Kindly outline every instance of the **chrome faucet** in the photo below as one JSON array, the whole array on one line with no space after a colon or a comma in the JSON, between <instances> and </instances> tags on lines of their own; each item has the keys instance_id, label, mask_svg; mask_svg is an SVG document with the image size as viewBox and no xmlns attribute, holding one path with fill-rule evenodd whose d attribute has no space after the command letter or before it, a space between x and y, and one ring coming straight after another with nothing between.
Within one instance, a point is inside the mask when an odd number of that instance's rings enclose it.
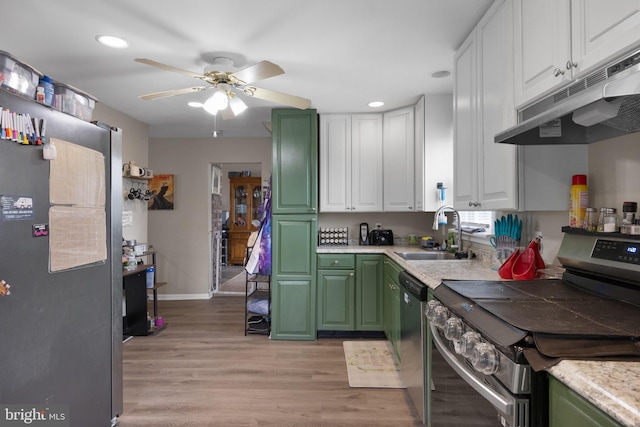
<instances>
[{"instance_id":1,"label":"chrome faucet","mask_svg":"<svg viewBox=\"0 0 640 427\"><path fill-rule=\"evenodd\" d=\"M457 241L458 245L458 249L457 253L463 254L462 230L461 223L461 219L460 215L457 210L456 210L451 206L441 206L434 214L434 219L432 229L434 230L438 230L438 216L443 212L448 210L456 214L457 220L457 225L458 237Z\"/></svg>"}]
</instances>

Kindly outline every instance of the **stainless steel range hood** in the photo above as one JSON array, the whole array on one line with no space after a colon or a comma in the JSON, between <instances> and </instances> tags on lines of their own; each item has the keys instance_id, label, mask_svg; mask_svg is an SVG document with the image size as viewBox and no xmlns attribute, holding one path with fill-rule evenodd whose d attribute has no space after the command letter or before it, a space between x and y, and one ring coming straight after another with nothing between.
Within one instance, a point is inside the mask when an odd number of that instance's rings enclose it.
<instances>
[{"instance_id":1,"label":"stainless steel range hood","mask_svg":"<svg viewBox=\"0 0 640 427\"><path fill-rule=\"evenodd\" d=\"M586 144L600 141L639 131L640 127L640 51L636 51L593 72L562 89L523 109L518 111L518 125L499 133L495 137L495 142L522 145Z\"/></svg>"}]
</instances>

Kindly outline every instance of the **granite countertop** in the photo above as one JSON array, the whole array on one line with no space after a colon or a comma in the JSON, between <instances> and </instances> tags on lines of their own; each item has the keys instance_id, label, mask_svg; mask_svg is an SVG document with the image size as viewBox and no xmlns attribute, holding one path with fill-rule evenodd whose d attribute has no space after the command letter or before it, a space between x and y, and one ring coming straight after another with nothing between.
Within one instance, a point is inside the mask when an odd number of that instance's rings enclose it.
<instances>
[{"instance_id":1,"label":"granite countertop","mask_svg":"<svg viewBox=\"0 0 640 427\"><path fill-rule=\"evenodd\" d=\"M626 426L640 426L640 362L615 362L564 360L548 369L549 373L561 381L618 422ZM394 252L423 251L419 246L350 246L318 246L317 254L346 253L378 253L387 255L395 262L428 286L433 289L437 287L443 279L474 280L501 280L497 272L491 269L490 263L474 259L450 260L406 261Z\"/></svg>"}]
</instances>

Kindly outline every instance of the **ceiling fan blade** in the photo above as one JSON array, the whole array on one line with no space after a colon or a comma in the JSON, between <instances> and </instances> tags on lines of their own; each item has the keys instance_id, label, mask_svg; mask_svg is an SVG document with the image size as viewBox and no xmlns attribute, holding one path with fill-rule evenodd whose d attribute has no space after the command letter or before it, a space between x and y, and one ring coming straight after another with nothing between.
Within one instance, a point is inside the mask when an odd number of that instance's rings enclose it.
<instances>
[{"instance_id":1,"label":"ceiling fan blade","mask_svg":"<svg viewBox=\"0 0 640 427\"><path fill-rule=\"evenodd\" d=\"M198 87L192 87L188 88L171 90L153 93L139 96L140 99L145 100L151 100L166 97L179 95L198 92L211 88L209 87L196 86Z\"/></svg>"},{"instance_id":2,"label":"ceiling fan blade","mask_svg":"<svg viewBox=\"0 0 640 427\"><path fill-rule=\"evenodd\" d=\"M186 70L185 70L168 65L144 58L136 58L135 61L141 63L156 67L162 69L182 74L194 78L203 79L205 76Z\"/></svg>"},{"instance_id":3,"label":"ceiling fan blade","mask_svg":"<svg viewBox=\"0 0 640 427\"><path fill-rule=\"evenodd\" d=\"M274 91L251 86L242 88L245 95L290 106L301 109L306 109L311 105L311 101L308 99Z\"/></svg>"},{"instance_id":4,"label":"ceiling fan blade","mask_svg":"<svg viewBox=\"0 0 640 427\"><path fill-rule=\"evenodd\" d=\"M245 68L231 74L230 77L237 79L240 85L243 85L275 76L284 74L284 70L279 66L268 61L262 61L254 65Z\"/></svg>"}]
</instances>

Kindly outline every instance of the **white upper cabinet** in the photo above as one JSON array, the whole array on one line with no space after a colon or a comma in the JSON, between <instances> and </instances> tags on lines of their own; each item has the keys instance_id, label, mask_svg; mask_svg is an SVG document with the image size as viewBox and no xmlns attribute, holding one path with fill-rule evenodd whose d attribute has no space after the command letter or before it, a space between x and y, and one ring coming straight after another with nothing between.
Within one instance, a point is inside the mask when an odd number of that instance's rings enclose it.
<instances>
[{"instance_id":1,"label":"white upper cabinet","mask_svg":"<svg viewBox=\"0 0 640 427\"><path fill-rule=\"evenodd\" d=\"M640 46L640 0L617 0L613 1L599 0L571 0L572 42L572 51L578 72L583 73L617 57L625 52Z\"/></svg>"},{"instance_id":2,"label":"white upper cabinet","mask_svg":"<svg viewBox=\"0 0 640 427\"><path fill-rule=\"evenodd\" d=\"M640 0L514 0L515 80L515 106L519 108L583 75L591 70L640 45Z\"/></svg>"},{"instance_id":3,"label":"white upper cabinet","mask_svg":"<svg viewBox=\"0 0 640 427\"><path fill-rule=\"evenodd\" d=\"M440 207L438 196L438 183L442 183L445 188L445 203L450 205L453 192L453 104L452 95L448 94L422 96L415 106L415 175L414 183L415 197L415 211L433 212Z\"/></svg>"},{"instance_id":4,"label":"white upper cabinet","mask_svg":"<svg viewBox=\"0 0 640 427\"><path fill-rule=\"evenodd\" d=\"M476 130L477 110L476 34L475 29L458 49L454 57L454 206L458 209L468 209L478 202L478 191L477 187L478 167L477 143L478 137Z\"/></svg>"},{"instance_id":5,"label":"white upper cabinet","mask_svg":"<svg viewBox=\"0 0 640 427\"><path fill-rule=\"evenodd\" d=\"M320 115L319 169L320 191L320 212L345 212L351 210L351 115Z\"/></svg>"},{"instance_id":6,"label":"white upper cabinet","mask_svg":"<svg viewBox=\"0 0 640 427\"><path fill-rule=\"evenodd\" d=\"M459 210L566 210L572 174L587 173L587 145L521 147L494 143L495 134L515 124L517 115L514 106L513 79L512 10L512 0L497 0L458 50L454 58L455 72L454 93L454 207Z\"/></svg>"},{"instance_id":7,"label":"white upper cabinet","mask_svg":"<svg viewBox=\"0 0 640 427\"><path fill-rule=\"evenodd\" d=\"M516 115L513 106L513 59L511 2L507 0L494 3L455 55L454 104L455 117L454 124L454 207L460 210L480 209L485 210L518 209L518 170L517 147L511 145L494 143L494 137L496 133L514 124Z\"/></svg>"},{"instance_id":8,"label":"white upper cabinet","mask_svg":"<svg viewBox=\"0 0 640 427\"><path fill-rule=\"evenodd\" d=\"M383 208L383 148L382 131L383 123L381 114L361 114L352 116L352 173L352 212L380 212Z\"/></svg>"},{"instance_id":9,"label":"white upper cabinet","mask_svg":"<svg viewBox=\"0 0 640 427\"><path fill-rule=\"evenodd\" d=\"M412 106L388 112L383 114L383 176L384 211L410 212L415 211L414 196L414 143L414 107Z\"/></svg>"},{"instance_id":10,"label":"white upper cabinet","mask_svg":"<svg viewBox=\"0 0 640 427\"><path fill-rule=\"evenodd\" d=\"M382 212L382 114L344 115L329 115L320 115L320 212Z\"/></svg>"}]
</instances>

